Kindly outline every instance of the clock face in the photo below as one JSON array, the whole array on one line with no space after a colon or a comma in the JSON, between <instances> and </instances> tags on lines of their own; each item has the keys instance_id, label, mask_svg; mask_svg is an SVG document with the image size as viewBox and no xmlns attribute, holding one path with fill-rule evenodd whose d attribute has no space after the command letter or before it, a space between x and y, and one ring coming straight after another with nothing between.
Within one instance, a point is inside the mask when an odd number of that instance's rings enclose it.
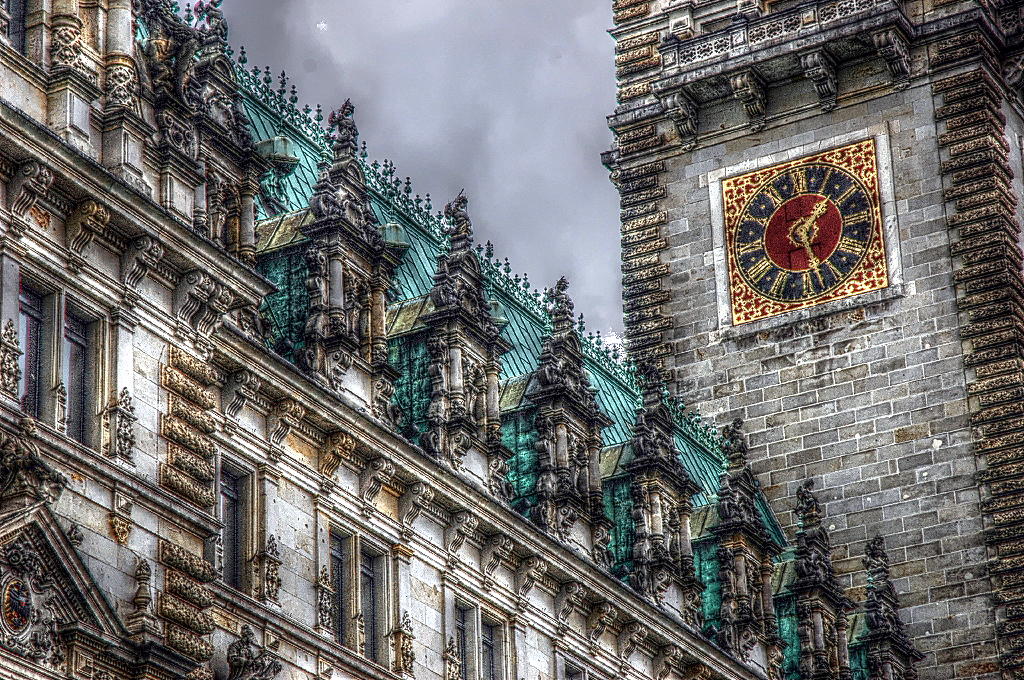
<instances>
[{"instance_id":1,"label":"clock face","mask_svg":"<svg viewBox=\"0 0 1024 680\"><path fill-rule=\"evenodd\" d=\"M888 286L881 222L875 144L873 139L723 180L723 195L733 324L741 324Z\"/></svg>"}]
</instances>

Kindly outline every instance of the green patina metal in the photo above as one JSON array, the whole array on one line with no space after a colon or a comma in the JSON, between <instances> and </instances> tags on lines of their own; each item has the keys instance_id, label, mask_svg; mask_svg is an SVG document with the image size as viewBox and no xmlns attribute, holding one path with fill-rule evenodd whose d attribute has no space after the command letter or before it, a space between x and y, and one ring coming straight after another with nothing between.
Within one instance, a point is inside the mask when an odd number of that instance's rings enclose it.
<instances>
[{"instance_id":1,"label":"green patina metal","mask_svg":"<svg viewBox=\"0 0 1024 680\"><path fill-rule=\"evenodd\" d=\"M283 85L275 90L268 70L246 69L244 56L240 56L236 71L254 139L265 140L281 134L291 139L300 162L289 176L264 178L264 195L258 232L259 270L280 288L266 300L265 312L274 326L279 349L291 359L292 348L301 344L308 303L305 285L306 272L301 227L312 218L307 207L320 162L330 157L330 137L321 125L322 113L295 107L295 97L286 97ZM441 212L434 212L429 198L414 197L409 179L401 180L392 162L367 162L365 149L360 157L372 208L380 224L396 223L404 229L411 244L395 274L394 303L389 310L390 357L401 375L395 387L399 407L413 414L413 421L422 431L429 395L425 348L416 337L416 320L405 317L425 314L426 304L414 301L430 292L439 254L448 250L448 240ZM502 335L514 348L502 358L502 436L511 454L509 478L515 491L515 507L524 514L533 503L537 472L533 410L525 394L529 376L535 371L543 337L550 332L551 322L544 295L525 276L513 275L508 260L500 261L489 244L476 247L489 298L497 302L497 312L503 319ZM579 328L586 367L600 410L615 423L603 431L605 450L614 449L620 459L602 467L607 514L614 521L611 546L619 570L631 568L633 532L629 476L622 467L631 453L632 424L641 401L633 367L620 361L616 351L603 346L599 336L585 335L582 321ZM713 502L723 463L718 433L678 401L665 396L676 423L676 444L685 467L702 490L692 499L697 507Z\"/></svg>"},{"instance_id":2,"label":"green patina metal","mask_svg":"<svg viewBox=\"0 0 1024 680\"><path fill-rule=\"evenodd\" d=\"M720 613L722 597L722 590L719 571L718 548L717 540L711 537L707 537L693 542L693 554L696 577L704 584L702 599L704 622L704 632L717 630L720 625Z\"/></svg>"},{"instance_id":3,"label":"green patina metal","mask_svg":"<svg viewBox=\"0 0 1024 680\"><path fill-rule=\"evenodd\" d=\"M849 650L849 657L852 680L869 680L871 676L868 663L868 650L866 645L852 645Z\"/></svg>"},{"instance_id":4,"label":"green patina metal","mask_svg":"<svg viewBox=\"0 0 1024 680\"><path fill-rule=\"evenodd\" d=\"M524 515L536 504L536 487L539 470L538 454L534 446L537 439L537 433L534 423L536 409L527 407L508 413L503 413L501 431L503 445L514 454L508 461L509 470L507 478L513 487L513 497L511 502L512 508Z\"/></svg>"},{"instance_id":5,"label":"green patina metal","mask_svg":"<svg viewBox=\"0 0 1024 680\"><path fill-rule=\"evenodd\" d=\"M633 570L633 556L632 552L635 536L635 527L632 517L632 510L631 479L627 477L619 477L604 481L603 488L603 495L605 515L612 520L611 540L609 544L614 560L613 573L624 574Z\"/></svg>"},{"instance_id":6,"label":"green patina metal","mask_svg":"<svg viewBox=\"0 0 1024 680\"><path fill-rule=\"evenodd\" d=\"M773 599L778 625L778 634L784 643L782 671L783 677L789 680L798 680L800 676L799 671L800 645L795 597L790 594L780 595Z\"/></svg>"},{"instance_id":7,"label":"green patina metal","mask_svg":"<svg viewBox=\"0 0 1024 680\"><path fill-rule=\"evenodd\" d=\"M405 434L415 443L419 445L419 434L426 430L427 418L430 403L431 387L428 369L430 359L425 335L417 336L389 342L389 363L398 370L399 376L395 383L394 401L401 409L407 422L415 428L415 435L407 424Z\"/></svg>"},{"instance_id":8,"label":"green patina metal","mask_svg":"<svg viewBox=\"0 0 1024 680\"><path fill-rule=\"evenodd\" d=\"M309 307L308 293L305 284L307 269L304 256L301 250L289 248L258 256L257 261L257 270L278 287L278 291L265 297L262 309L265 317L270 321L274 336L273 340L276 351L287 359L294 361L294 350L302 346L304 327Z\"/></svg>"}]
</instances>

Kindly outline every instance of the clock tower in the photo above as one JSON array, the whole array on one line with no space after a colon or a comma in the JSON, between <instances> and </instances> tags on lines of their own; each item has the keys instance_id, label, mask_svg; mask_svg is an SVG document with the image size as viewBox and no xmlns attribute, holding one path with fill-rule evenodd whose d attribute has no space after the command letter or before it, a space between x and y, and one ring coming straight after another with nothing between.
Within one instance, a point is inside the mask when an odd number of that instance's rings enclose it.
<instances>
[{"instance_id":1,"label":"clock tower","mask_svg":"<svg viewBox=\"0 0 1024 680\"><path fill-rule=\"evenodd\" d=\"M749 433L751 467L790 537L799 525L790 500L808 478L821 490L821 521L832 533L836 570L845 587L869 586L861 558L871 537L883 534L909 634L927 658L917 666L921 678L1024 677L1024 288L1020 242L1024 61L1022 3L933 0L710 0L618 0L614 3L618 105L608 120L617 140L603 159L621 195L622 271L626 337L633 360L658 365L678 398L721 424L741 417Z\"/></svg>"}]
</instances>

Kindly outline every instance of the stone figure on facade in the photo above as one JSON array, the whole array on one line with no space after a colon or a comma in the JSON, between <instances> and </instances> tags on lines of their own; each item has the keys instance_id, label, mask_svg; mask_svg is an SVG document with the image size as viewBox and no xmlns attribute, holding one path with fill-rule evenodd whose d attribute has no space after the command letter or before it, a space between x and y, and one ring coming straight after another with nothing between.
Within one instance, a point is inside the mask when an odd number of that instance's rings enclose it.
<instances>
[{"instance_id":1,"label":"stone figure on facade","mask_svg":"<svg viewBox=\"0 0 1024 680\"><path fill-rule=\"evenodd\" d=\"M35 422L30 417L23 417L20 424L20 432L15 435L0 431L0 507L18 498L24 499L23 504L38 502L53 503L59 498L67 483L66 478L47 464L42 458L34 439L36 432Z\"/></svg>"},{"instance_id":2,"label":"stone figure on facade","mask_svg":"<svg viewBox=\"0 0 1024 680\"><path fill-rule=\"evenodd\" d=\"M273 680L282 669L281 663L268 651L258 646L255 641L255 634L248 624L242 626L240 638L229 645L227 652L227 660L230 670L227 680Z\"/></svg>"}]
</instances>

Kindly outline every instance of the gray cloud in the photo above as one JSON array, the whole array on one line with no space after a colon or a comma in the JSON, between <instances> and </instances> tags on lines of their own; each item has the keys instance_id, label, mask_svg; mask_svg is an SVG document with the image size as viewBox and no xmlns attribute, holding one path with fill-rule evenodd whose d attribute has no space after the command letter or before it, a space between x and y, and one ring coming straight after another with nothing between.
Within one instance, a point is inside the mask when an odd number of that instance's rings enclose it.
<instances>
[{"instance_id":1,"label":"gray cloud","mask_svg":"<svg viewBox=\"0 0 1024 680\"><path fill-rule=\"evenodd\" d=\"M411 176L415 193L429 193L438 207L465 187L478 241L492 240L496 255L510 258L515 270L528 272L533 286L550 286L563 274L570 278L570 292L593 330L621 329L621 316L617 196L598 157L612 142L604 117L614 109L614 43L605 31L611 24L611 0L522 0L508 3L491 0L227 0L224 5L234 48L245 45L250 65L269 65L276 78L283 68L298 88L300 104L321 102L327 110L350 98L356 106L356 121L372 158L391 158L402 177Z\"/></svg>"}]
</instances>

